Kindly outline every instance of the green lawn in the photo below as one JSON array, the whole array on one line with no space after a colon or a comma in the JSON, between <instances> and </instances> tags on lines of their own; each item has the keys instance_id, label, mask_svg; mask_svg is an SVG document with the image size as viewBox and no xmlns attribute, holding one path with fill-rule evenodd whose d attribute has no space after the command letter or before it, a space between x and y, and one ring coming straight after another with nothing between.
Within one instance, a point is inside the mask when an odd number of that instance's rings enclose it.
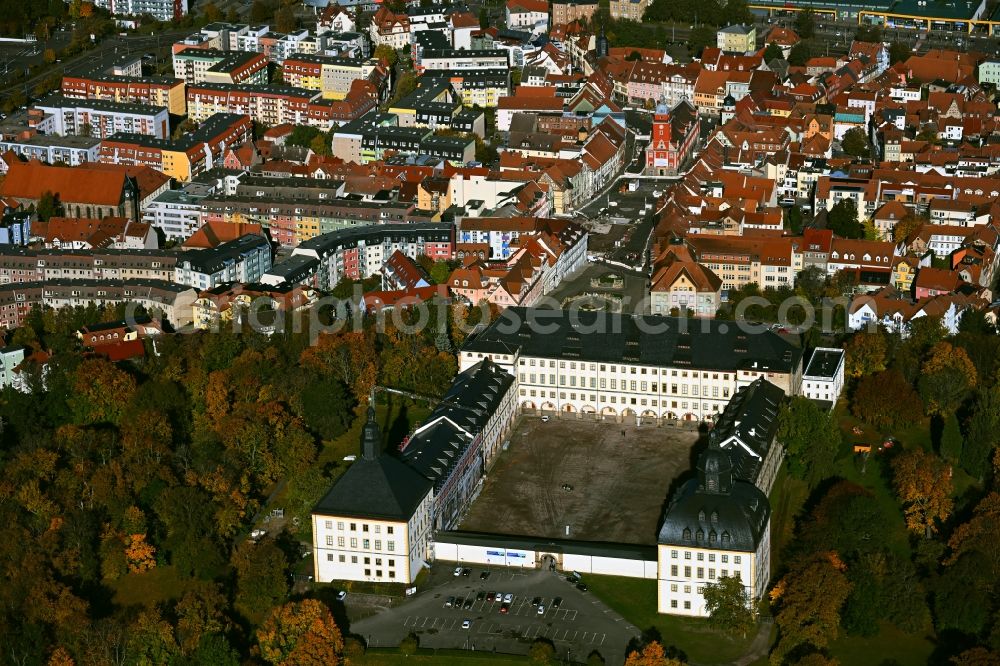
<instances>
[{"instance_id":1,"label":"green lawn","mask_svg":"<svg viewBox=\"0 0 1000 666\"><path fill-rule=\"evenodd\" d=\"M904 633L892 625L884 624L879 634L870 638L851 637L845 636L834 641L830 647L831 654L839 660L841 664L871 664L876 665L884 661L893 660L902 666L916 666L926 664L934 648L934 643L930 637Z\"/></svg>"},{"instance_id":2,"label":"green lawn","mask_svg":"<svg viewBox=\"0 0 1000 666\"><path fill-rule=\"evenodd\" d=\"M778 473L772 486L770 498L772 511L771 528L772 552L772 571L779 571L784 551L794 537L796 521L809 494L808 488L805 482L791 477L787 471L787 465L783 464Z\"/></svg>"},{"instance_id":3,"label":"green lawn","mask_svg":"<svg viewBox=\"0 0 1000 666\"><path fill-rule=\"evenodd\" d=\"M664 647L673 646L684 652L690 661L705 665L730 663L746 652L752 640L752 635L745 639L711 629L706 620L665 615L659 614L656 609L657 589L655 580L605 576L586 575L585 580L591 592L641 630L655 629L661 636Z\"/></svg>"}]
</instances>

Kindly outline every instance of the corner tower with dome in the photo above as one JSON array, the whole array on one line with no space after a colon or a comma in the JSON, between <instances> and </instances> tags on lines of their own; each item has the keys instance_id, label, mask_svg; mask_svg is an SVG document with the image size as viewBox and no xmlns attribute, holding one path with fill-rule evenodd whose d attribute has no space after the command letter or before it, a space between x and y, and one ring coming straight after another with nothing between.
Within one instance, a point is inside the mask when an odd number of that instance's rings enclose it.
<instances>
[{"instance_id":1,"label":"corner tower with dome","mask_svg":"<svg viewBox=\"0 0 1000 666\"><path fill-rule=\"evenodd\" d=\"M737 577L743 582L749 597L755 601L761 598L769 583L771 571L770 521L771 511L767 493L783 456L780 444L775 441L778 411L784 394L781 389L761 378L742 389L734 396L709 438L709 446L698 459L696 477L683 485L671 500L658 536L658 609L660 613L695 616L707 616L703 592L706 585L715 583L724 577Z\"/></svg>"}]
</instances>

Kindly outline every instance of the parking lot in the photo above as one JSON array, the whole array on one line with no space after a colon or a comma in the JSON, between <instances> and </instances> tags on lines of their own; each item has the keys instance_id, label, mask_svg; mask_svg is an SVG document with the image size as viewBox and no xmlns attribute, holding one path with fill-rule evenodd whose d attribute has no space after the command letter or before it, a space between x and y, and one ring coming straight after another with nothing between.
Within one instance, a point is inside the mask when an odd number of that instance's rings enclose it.
<instances>
[{"instance_id":1,"label":"parking lot","mask_svg":"<svg viewBox=\"0 0 1000 666\"><path fill-rule=\"evenodd\" d=\"M640 632L588 592L581 590L562 576L548 571L471 567L467 576L455 576L449 563L440 563L432 569L428 584L417 595L395 608L352 624L351 632L362 636L371 646L394 646L411 632L417 635L421 646L427 647L493 651L518 654L526 653L534 640L541 638L552 641L560 657L570 656L582 661L594 650L599 651L609 664L623 664L627 643Z\"/></svg>"},{"instance_id":2,"label":"parking lot","mask_svg":"<svg viewBox=\"0 0 1000 666\"><path fill-rule=\"evenodd\" d=\"M628 425L572 418L554 418L546 423L535 417L524 417L511 433L509 450L503 452L487 475L482 491L469 510L460 528L466 531L654 545L665 502L674 483L693 468L695 456L692 451L699 434L694 430L670 426Z\"/></svg>"}]
</instances>

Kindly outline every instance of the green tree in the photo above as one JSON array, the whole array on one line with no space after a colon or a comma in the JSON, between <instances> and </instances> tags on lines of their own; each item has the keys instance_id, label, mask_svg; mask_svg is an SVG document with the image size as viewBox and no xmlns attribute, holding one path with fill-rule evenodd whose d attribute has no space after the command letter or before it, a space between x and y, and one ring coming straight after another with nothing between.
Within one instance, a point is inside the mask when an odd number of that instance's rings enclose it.
<instances>
[{"instance_id":1,"label":"green tree","mask_svg":"<svg viewBox=\"0 0 1000 666\"><path fill-rule=\"evenodd\" d=\"M528 655L530 663L540 666L547 666L556 662L556 652L554 646L550 641L542 639L536 639L530 646Z\"/></svg>"},{"instance_id":2,"label":"green tree","mask_svg":"<svg viewBox=\"0 0 1000 666\"><path fill-rule=\"evenodd\" d=\"M806 62L812 58L812 50L811 43L807 40L803 40L793 45L789 52L787 60L791 65L799 67L805 66Z\"/></svg>"},{"instance_id":3,"label":"green tree","mask_svg":"<svg viewBox=\"0 0 1000 666\"><path fill-rule=\"evenodd\" d=\"M246 540L237 546L232 557L232 564L236 572L236 589L234 608L249 619L259 618L269 609L277 605L284 599L288 592L287 571L287 560L285 554L271 538L257 543Z\"/></svg>"},{"instance_id":4,"label":"green tree","mask_svg":"<svg viewBox=\"0 0 1000 666\"><path fill-rule=\"evenodd\" d=\"M304 387L301 394L304 419L309 428L325 440L333 440L347 431L353 419L356 404L342 382L334 378L325 378L311 382Z\"/></svg>"},{"instance_id":5,"label":"green tree","mask_svg":"<svg viewBox=\"0 0 1000 666\"><path fill-rule=\"evenodd\" d=\"M950 343L942 341L934 345L929 354L928 358L921 367L921 372L918 382L918 389L925 404L928 414L947 415L954 413L977 383L977 374L975 368L964 349L953 347Z\"/></svg>"},{"instance_id":6,"label":"green tree","mask_svg":"<svg viewBox=\"0 0 1000 666\"><path fill-rule=\"evenodd\" d=\"M784 59L784 54L781 47L774 43L769 43L765 49L763 56L764 62L770 62L774 60L780 60Z\"/></svg>"},{"instance_id":7,"label":"green tree","mask_svg":"<svg viewBox=\"0 0 1000 666\"><path fill-rule=\"evenodd\" d=\"M327 156L331 154L331 144L329 138L323 134L319 134L312 139L309 146L313 153L320 156Z\"/></svg>"},{"instance_id":8,"label":"green tree","mask_svg":"<svg viewBox=\"0 0 1000 666\"><path fill-rule=\"evenodd\" d=\"M481 29L485 29L489 27L489 15L488 11L485 6L480 8L479 13L479 24Z\"/></svg>"},{"instance_id":9,"label":"green tree","mask_svg":"<svg viewBox=\"0 0 1000 666\"><path fill-rule=\"evenodd\" d=\"M894 65L907 60L912 54L910 47L904 43L898 42L892 42L889 47L889 53L890 65Z\"/></svg>"},{"instance_id":10,"label":"green tree","mask_svg":"<svg viewBox=\"0 0 1000 666\"><path fill-rule=\"evenodd\" d=\"M981 390L974 404L965 429L965 440L960 460L962 468L975 478L984 479L990 467L990 461L1000 442L1000 384Z\"/></svg>"},{"instance_id":11,"label":"green tree","mask_svg":"<svg viewBox=\"0 0 1000 666\"><path fill-rule=\"evenodd\" d=\"M940 455L950 463L957 463L960 459L962 454L963 440L957 418L952 414L945 417L940 442Z\"/></svg>"},{"instance_id":12,"label":"green tree","mask_svg":"<svg viewBox=\"0 0 1000 666\"><path fill-rule=\"evenodd\" d=\"M419 646L419 638L415 633L411 632L401 640L399 647L399 652L405 656L410 656L415 655Z\"/></svg>"},{"instance_id":13,"label":"green tree","mask_svg":"<svg viewBox=\"0 0 1000 666\"><path fill-rule=\"evenodd\" d=\"M263 0L254 0L251 6L249 16L251 22L256 24L269 22L274 15L273 9L268 3Z\"/></svg>"},{"instance_id":14,"label":"green tree","mask_svg":"<svg viewBox=\"0 0 1000 666\"><path fill-rule=\"evenodd\" d=\"M721 578L715 583L707 584L704 588L704 597L710 620L711 625L722 630L738 634L744 637L754 627L754 617L751 605L751 599L742 581L738 578L725 576Z\"/></svg>"},{"instance_id":15,"label":"green tree","mask_svg":"<svg viewBox=\"0 0 1000 666\"><path fill-rule=\"evenodd\" d=\"M63 207L57 195L50 191L45 191L38 200L38 204L36 210L39 220L43 221L47 221L52 217L63 215Z\"/></svg>"},{"instance_id":16,"label":"green tree","mask_svg":"<svg viewBox=\"0 0 1000 666\"><path fill-rule=\"evenodd\" d=\"M841 139L841 145L844 152L855 157L869 157L871 152L871 147L866 132L861 127L854 127L847 131Z\"/></svg>"},{"instance_id":17,"label":"green tree","mask_svg":"<svg viewBox=\"0 0 1000 666\"><path fill-rule=\"evenodd\" d=\"M436 284L446 284L451 273L451 266L445 261L435 261L429 272L431 280Z\"/></svg>"},{"instance_id":18,"label":"green tree","mask_svg":"<svg viewBox=\"0 0 1000 666\"><path fill-rule=\"evenodd\" d=\"M864 235L864 228L858 217L857 205L853 198L843 198L827 212L827 227L835 234L843 238L854 239L862 239Z\"/></svg>"},{"instance_id":19,"label":"green tree","mask_svg":"<svg viewBox=\"0 0 1000 666\"><path fill-rule=\"evenodd\" d=\"M823 410L813 401L800 395L791 399L782 409L779 419L778 439L786 446L790 473L797 478L805 480L811 487L832 473L841 442L840 431L830 413Z\"/></svg>"},{"instance_id":20,"label":"green tree","mask_svg":"<svg viewBox=\"0 0 1000 666\"><path fill-rule=\"evenodd\" d=\"M797 13L794 24L794 28L797 34L803 39L809 39L813 37L815 33L815 12L811 9L806 9Z\"/></svg>"},{"instance_id":21,"label":"green tree","mask_svg":"<svg viewBox=\"0 0 1000 666\"><path fill-rule=\"evenodd\" d=\"M689 34L688 49L692 56L696 57L700 57L703 50L708 46L714 46L717 42L716 31L708 25L700 25L691 30Z\"/></svg>"},{"instance_id":22,"label":"green tree","mask_svg":"<svg viewBox=\"0 0 1000 666\"><path fill-rule=\"evenodd\" d=\"M397 63L399 59L399 53L393 48L386 44L380 44L375 50L374 57L387 63L389 67L394 67Z\"/></svg>"},{"instance_id":23,"label":"green tree","mask_svg":"<svg viewBox=\"0 0 1000 666\"><path fill-rule=\"evenodd\" d=\"M224 560L218 543L212 512L205 509L213 506L211 497L201 489L183 486L164 489L155 500L154 509L166 532L162 545L170 557L170 561L183 576L209 577L217 572Z\"/></svg>"},{"instance_id":24,"label":"green tree","mask_svg":"<svg viewBox=\"0 0 1000 666\"><path fill-rule=\"evenodd\" d=\"M223 17L223 13L214 2L208 2L202 7L202 12L204 19L207 23L213 23L222 21Z\"/></svg>"}]
</instances>

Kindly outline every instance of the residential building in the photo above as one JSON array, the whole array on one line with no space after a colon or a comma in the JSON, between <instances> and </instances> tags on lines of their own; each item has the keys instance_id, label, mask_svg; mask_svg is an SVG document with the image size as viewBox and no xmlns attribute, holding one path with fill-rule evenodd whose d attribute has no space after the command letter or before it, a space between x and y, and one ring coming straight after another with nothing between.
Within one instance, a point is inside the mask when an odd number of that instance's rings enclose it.
<instances>
[{"instance_id":1,"label":"residential building","mask_svg":"<svg viewBox=\"0 0 1000 666\"><path fill-rule=\"evenodd\" d=\"M188 0L95 0L94 5L107 10L113 15L137 18L148 15L161 22L168 22L178 20L188 14Z\"/></svg>"},{"instance_id":2,"label":"residential building","mask_svg":"<svg viewBox=\"0 0 1000 666\"><path fill-rule=\"evenodd\" d=\"M547 32L549 16L549 0L506 0L505 9L506 25L510 29L541 33Z\"/></svg>"},{"instance_id":3,"label":"residential building","mask_svg":"<svg viewBox=\"0 0 1000 666\"><path fill-rule=\"evenodd\" d=\"M645 11L649 4L649 0L610 0L609 8L611 18L617 20L629 20L638 22L642 22Z\"/></svg>"},{"instance_id":4,"label":"residential building","mask_svg":"<svg viewBox=\"0 0 1000 666\"><path fill-rule=\"evenodd\" d=\"M182 116L186 114L185 85L184 80L171 78L148 78L98 75L64 76L62 80L61 91L64 96L71 99L102 100L123 103L136 103L158 107L166 107L170 114Z\"/></svg>"},{"instance_id":5,"label":"residential building","mask_svg":"<svg viewBox=\"0 0 1000 666\"><path fill-rule=\"evenodd\" d=\"M0 245L11 245L22 246L27 245L31 237L32 219L32 214L26 211L13 211L2 214L4 215L0 219Z\"/></svg>"},{"instance_id":6,"label":"residential building","mask_svg":"<svg viewBox=\"0 0 1000 666\"><path fill-rule=\"evenodd\" d=\"M201 226L201 200L208 195L191 193L181 190L166 190L147 205L143 212L142 220L163 232L166 240L171 241L183 241L196 232Z\"/></svg>"},{"instance_id":7,"label":"residential building","mask_svg":"<svg viewBox=\"0 0 1000 666\"><path fill-rule=\"evenodd\" d=\"M721 305L722 280L708 268L693 261L681 260L674 260L666 263L655 270L650 281L650 310L652 314L681 316L714 317Z\"/></svg>"},{"instance_id":8,"label":"residential building","mask_svg":"<svg viewBox=\"0 0 1000 666\"><path fill-rule=\"evenodd\" d=\"M722 288L724 292L742 287L750 283L755 283L763 288L795 285L795 277L804 267L804 258L797 240L782 237L722 236L703 234L690 234L685 239L695 260L708 268L722 280Z\"/></svg>"},{"instance_id":9,"label":"residential building","mask_svg":"<svg viewBox=\"0 0 1000 666\"><path fill-rule=\"evenodd\" d=\"M271 247L267 237L255 234L247 234L233 241L223 243L213 248L188 250L178 255L175 272L175 283L192 286L201 291L232 282L251 283L258 283L271 266Z\"/></svg>"},{"instance_id":10,"label":"residential building","mask_svg":"<svg viewBox=\"0 0 1000 666\"><path fill-rule=\"evenodd\" d=\"M198 48L186 48L173 54L173 69L175 78L184 80L187 85L206 83L251 84L268 84L268 60L262 53L257 53Z\"/></svg>"},{"instance_id":11,"label":"residential building","mask_svg":"<svg viewBox=\"0 0 1000 666\"><path fill-rule=\"evenodd\" d=\"M756 43L756 27L752 25L735 24L717 30L717 47L725 53L734 53L741 54L753 52L757 50Z\"/></svg>"},{"instance_id":12,"label":"residential building","mask_svg":"<svg viewBox=\"0 0 1000 666\"><path fill-rule=\"evenodd\" d=\"M552 24L555 26L567 24L576 21L590 21L598 9L598 4L597 0L554 0L551 2Z\"/></svg>"},{"instance_id":13,"label":"residential building","mask_svg":"<svg viewBox=\"0 0 1000 666\"><path fill-rule=\"evenodd\" d=\"M178 139L159 139L146 135L130 133L117 133L101 143L100 161L104 163L131 166L147 166L181 182L186 182L201 173L221 164L228 148L253 140L253 123L250 116L232 113L216 113L203 122L195 131L183 134Z\"/></svg>"},{"instance_id":14,"label":"residential building","mask_svg":"<svg viewBox=\"0 0 1000 666\"><path fill-rule=\"evenodd\" d=\"M340 477L312 511L314 579L318 582L345 580L412 583L429 557L428 549L433 523L434 490L432 482L408 465L390 454L382 452L382 434L376 421L374 407L370 406L361 441L361 455Z\"/></svg>"},{"instance_id":15,"label":"residential building","mask_svg":"<svg viewBox=\"0 0 1000 666\"><path fill-rule=\"evenodd\" d=\"M158 239L151 225L119 217L105 217L100 219L84 218L51 217L46 221L35 221L30 237L50 249L158 249Z\"/></svg>"},{"instance_id":16,"label":"residential building","mask_svg":"<svg viewBox=\"0 0 1000 666\"><path fill-rule=\"evenodd\" d=\"M843 391L844 379L845 354L843 349L818 347L814 349L805 367L802 379L802 395L819 403L829 410L833 410Z\"/></svg>"},{"instance_id":17,"label":"residential building","mask_svg":"<svg viewBox=\"0 0 1000 666\"><path fill-rule=\"evenodd\" d=\"M116 133L132 133L145 135L160 139L169 138L169 113L166 107L127 102L116 102L97 99L83 100L69 98L59 94L53 94L34 104L28 113L29 126L46 134L62 136L75 135L105 139Z\"/></svg>"},{"instance_id":18,"label":"residential building","mask_svg":"<svg viewBox=\"0 0 1000 666\"><path fill-rule=\"evenodd\" d=\"M11 152L26 160L33 160L50 164L62 163L71 166L75 166L97 161L101 144L100 139L87 136L65 136L38 134L33 129L15 133L0 133L0 154ZM6 165L0 160L0 171Z\"/></svg>"},{"instance_id":19,"label":"residential building","mask_svg":"<svg viewBox=\"0 0 1000 666\"><path fill-rule=\"evenodd\" d=\"M402 49L409 46L411 30L409 17L405 14L396 14L385 6L380 4L378 10L372 19L369 29L371 40L375 47L385 44L395 49Z\"/></svg>"}]
</instances>

